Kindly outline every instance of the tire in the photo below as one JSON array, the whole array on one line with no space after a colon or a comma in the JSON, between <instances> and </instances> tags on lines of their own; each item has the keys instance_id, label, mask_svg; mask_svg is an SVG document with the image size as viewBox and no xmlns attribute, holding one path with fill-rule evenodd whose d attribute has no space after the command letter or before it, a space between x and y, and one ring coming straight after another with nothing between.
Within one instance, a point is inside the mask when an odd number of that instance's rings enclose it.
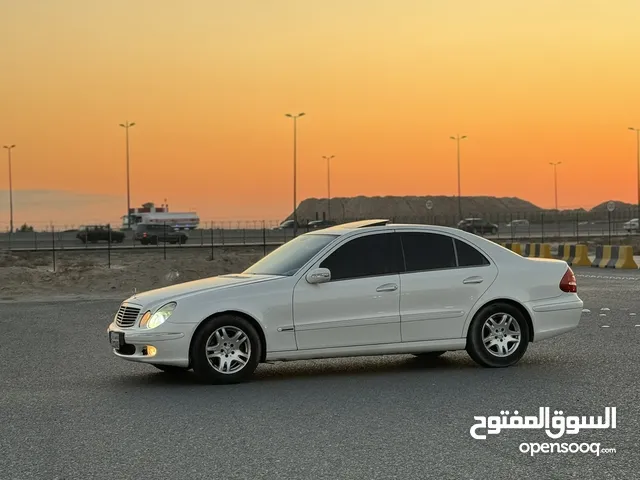
<instances>
[{"instance_id":1,"label":"tire","mask_svg":"<svg viewBox=\"0 0 640 480\"><path fill-rule=\"evenodd\" d=\"M153 366L162 371L166 373L173 374L178 374L188 372L189 368L174 366L170 365L152 364Z\"/></svg>"},{"instance_id":2,"label":"tire","mask_svg":"<svg viewBox=\"0 0 640 480\"><path fill-rule=\"evenodd\" d=\"M231 384L246 381L254 372L259 362L262 347L259 336L255 329L246 319L231 315L222 315L211 319L196 333L193 340L190 353L192 366L195 373L203 382L211 384ZM220 357L213 357L210 362L207 356L207 347L216 346L216 351L223 352ZM242 331L241 342L234 345L233 337ZM222 359L230 360L230 364L222 363ZM224 368L232 370L228 373L223 373ZM216 333L223 336L216 341ZM236 357L238 351L243 354L240 358ZM244 367L238 360L244 360ZM232 344L225 348L224 344ZM229 359L230 355L237 358Z\"/></svg>"},{"instance_id":3,"label":"tire","mask_svg":"<svg viewBox=\"0 0 640 480\"><path fill-rule=\"evenodd\" d=\"M527 350L529 341L529 326L523 314L516 308L509 304L497 302L484 307L477 313L472 321L468 331L466 351L475 362L484 367L498 368L512 366L520 360ZM487 339L493 343L497 341L504 341L487 347L483 341L483 336L489 337L490 333L488 323L491 318L497 324L498 330L495 335ZM519 330L519 343L513 344L513 342L505 341L504 330L500 329L513 330ZM503 319L507 320L505 325L498 323ZM507 352L502 351L500 356L501 344Z\"/></svg>"},{"instance_id":4,"label":"tire","mask_svg":"<svg viewBox=\"0 0 640 480\"><path fill-rule=\"evenodd\" d=\"M425 352L419 353L414 354L416 357L427 360L434 359L439 357L446 353L446 351L433 351L429 352Z\"/></svg>"}]
</instances>

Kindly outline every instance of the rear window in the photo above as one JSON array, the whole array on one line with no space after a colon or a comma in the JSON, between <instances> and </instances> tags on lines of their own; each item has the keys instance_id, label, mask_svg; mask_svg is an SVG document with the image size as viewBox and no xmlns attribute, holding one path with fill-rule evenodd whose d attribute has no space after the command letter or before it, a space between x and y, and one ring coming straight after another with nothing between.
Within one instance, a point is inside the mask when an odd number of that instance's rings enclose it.
<instances>
[{"instance_id":1,"label":"rear window","mask_svg":"<svg viewBox=\"0 0 640 480\"><path fill-rule=\"evenodd\" d=\"M489 265L489 261L482 253L472 246L467 243L457 239L455 239L455 244L458 262L458 267L468 267Z\"/></svg>"}]
</instances>

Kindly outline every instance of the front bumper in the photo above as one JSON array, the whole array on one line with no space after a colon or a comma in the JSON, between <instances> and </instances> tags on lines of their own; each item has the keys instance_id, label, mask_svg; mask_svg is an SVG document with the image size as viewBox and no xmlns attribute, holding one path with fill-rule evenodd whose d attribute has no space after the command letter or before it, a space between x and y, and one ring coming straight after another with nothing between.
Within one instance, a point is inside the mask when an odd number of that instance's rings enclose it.
<instances>
[{"instance_id":1,"label":"front bumper","mask_svg":"<svg viewBox=\"0 0 640 480\"><path fill-rule=\"evenodd\" d=\"M114 354L118 357L129 361L185 367L189 367L189 351L194 325L190 324L177 324L166 322L155 329L150 330L133 327L123 328L118 326L112 321L107 330L107 341L111 344L111 332L119 332L124 338L124 342L119 349L112 348ZM154 347L155 353L150 347Z\"/></svg>"}]
</instances>

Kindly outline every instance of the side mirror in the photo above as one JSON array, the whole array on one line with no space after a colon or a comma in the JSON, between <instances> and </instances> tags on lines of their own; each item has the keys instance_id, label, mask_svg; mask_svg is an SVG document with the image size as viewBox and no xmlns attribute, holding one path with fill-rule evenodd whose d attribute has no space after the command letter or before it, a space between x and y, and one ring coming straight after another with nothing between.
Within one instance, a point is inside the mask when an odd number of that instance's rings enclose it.
<instances>
[{"instance_id":1,"label":"side mirror","mask_svg":"<svg viewBox=\"0 0 640 480\"><path fill-rule=\"evenodd\" d=\"M316 284L328 282L331 278L331 273L329 269L325 268L317 268L312 270L306 275L306 279L309 284Z\"/></svg>"}]
</instances>

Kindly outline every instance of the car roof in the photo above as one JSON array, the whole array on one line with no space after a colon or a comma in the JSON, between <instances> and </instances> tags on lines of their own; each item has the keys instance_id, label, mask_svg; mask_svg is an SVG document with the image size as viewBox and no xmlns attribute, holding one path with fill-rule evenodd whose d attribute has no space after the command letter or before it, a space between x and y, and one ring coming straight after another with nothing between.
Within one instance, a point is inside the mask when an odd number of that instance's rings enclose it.
<instances>
[{"instance_id":1,"label":"car roof","mask_svg":"<svg viewBox=\"0 0 640 480\"><path fill-rule=\"evenodd\" d=\"M445 234L465 240L483 250L499 255L513 256L521 258L525 258L493 241L469 232L453 227L423 224L414 224L392 223L388 220L380 219L372 219L345 223L315 231L309 231L303 235L325 235L330 234L338 236L355 235L360 232L366 232L383 231L388 229L397 230L407 230L420 231Z\"/></svg>"}]
</instances>

